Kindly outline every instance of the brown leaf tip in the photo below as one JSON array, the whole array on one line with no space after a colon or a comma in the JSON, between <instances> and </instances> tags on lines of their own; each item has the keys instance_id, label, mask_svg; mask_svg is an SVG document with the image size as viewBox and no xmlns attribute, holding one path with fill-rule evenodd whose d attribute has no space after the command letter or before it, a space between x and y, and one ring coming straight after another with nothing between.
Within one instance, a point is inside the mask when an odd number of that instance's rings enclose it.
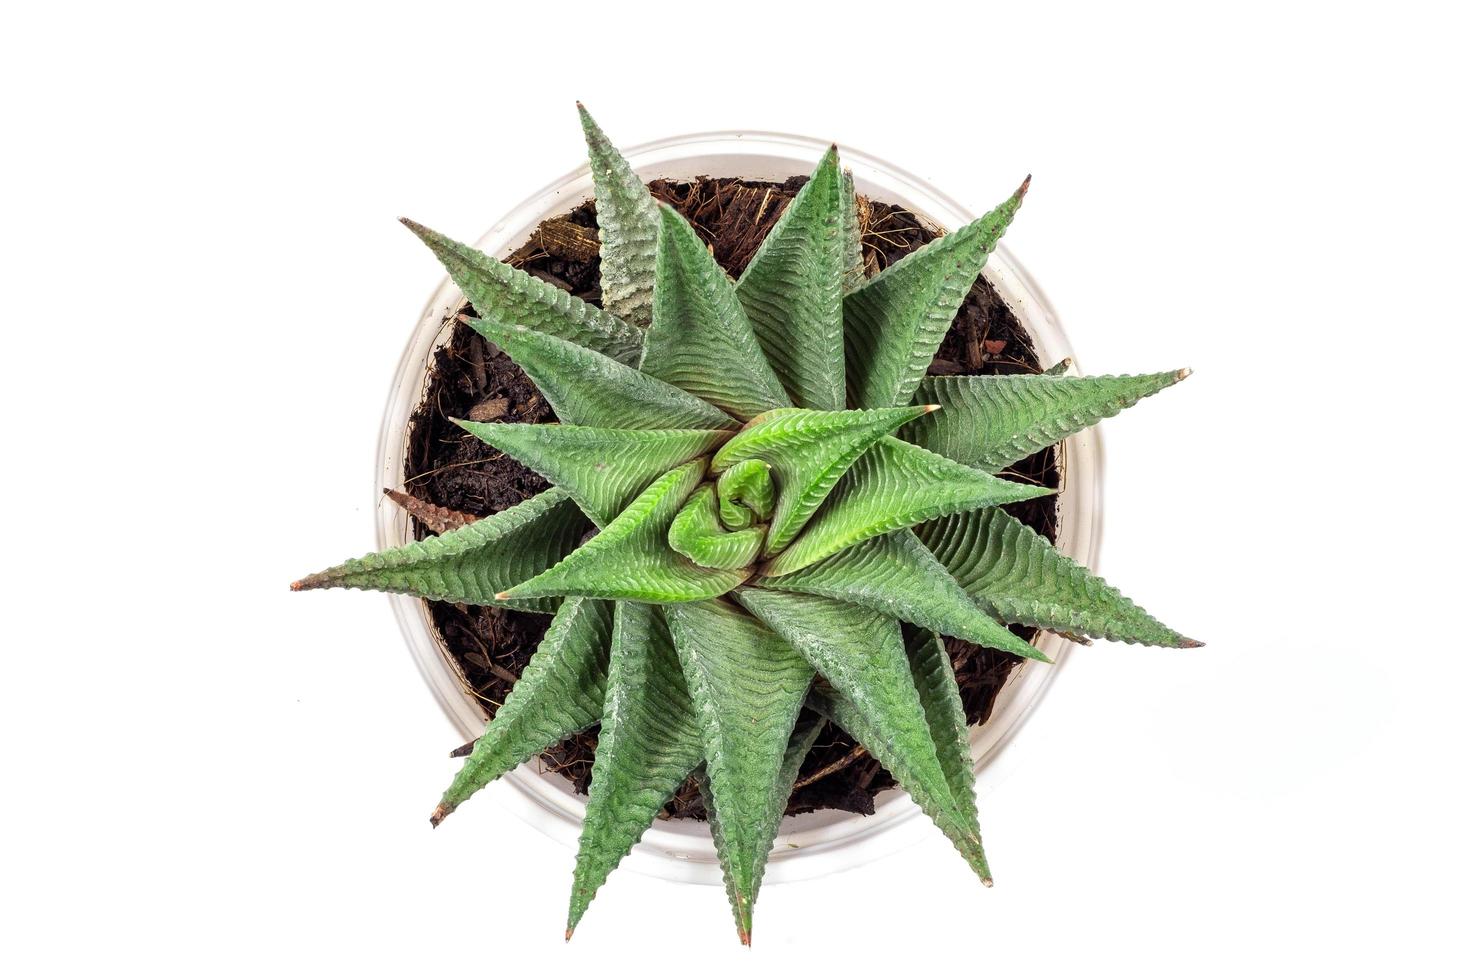
<instances>
[{"instance_id":1,"label":"brown leaf tip","mask_svg":"<svg viewBox=\"0 0 1470 980\"><path fill-rule=\"evenodd\" d=\"M570 942L573 936L574 931L574 927L568 927L565 932L564 937L564 941ZM579 107L580 109L580 103L578 103Z\"/></svg>"},{"instance_id":2,"label":"brown leaf tip","mask_svg":"<svg viewBox=\"0 0 1470 980\"><path fill-rule=\"evenodd\" d=\"M295 581L290 584L290 591L295 592L318 589L326 586L327 582L325 577L325 573L316 573Z\"/></svg>"},{"instance_id":3,"label":"brown leaf tip","mask_svg":"<svg viewBox=\"0 0 1470 980\"><path fill-rule=\"evenodd\" d=\"M1186 367L1181 369L1176 372L1176 380L1181 381L1187 378L1193 373L1192 369Z\"/></svg>"},{"instance_id":4,"label":"brown leaf tip","mask_svg":"<svg viewBox=\"0 0 1470 980\"><path fill-rule=\"evenodd\" d=\"M498 601L504 601L510 597L508 592L500 592L495 594L494 598Z\"/></svg>"},{"instance_id":5,"label":"brown leaf tip","mask_svg":"<svg viewBox=\"0 0 1470 980\"><path fill-rule=\"evenodd\" d=\"M1181 639L1180 643L1178 644L1179 648L1192 649L1205 647L1206 643L1186 637Z\"/></svg>"},{"instance_id":6,"label":"brown leaf tip","mask_svg":"<svg viewBox=\"0 0 1470 980\"><path fill-rule=\"evenodd\" d=\"M1032 179L1032 175L1028 174L1023 181L1015 193L1015 197L1019 199L1025 197Z\"/></svg>"},{"instance_id":7,"label":"brown leaf tip","mask_svg":"<svg viewBox=\"0 0 1470 980\"><path fill-rule=\"evenodd\" d=\"M442 803L435 808L430 817L431 827L437 828L449 814L451 810Z\"/></svg>"},{"instance_id":8,"label":"brown leaf tip","mask_svg":"<svg viewBox=\"0 0 1470 980\"><path fill-rule=\"evenodd\" d=\"M943 406L939 404L931 404L922 406L926 414L930 414L941 410Z\"/></svg>"},{"instance_id":9,"label":"brown leaf tip","mask_svg":"<svg viewBox=\"0 0 1470 980\"><path fill-rule=\"evenodd\" d=\"M982 885L988 888L993 887L994 882L992 878L988 876L980 879Z\"/></svg>"}]
</instances>

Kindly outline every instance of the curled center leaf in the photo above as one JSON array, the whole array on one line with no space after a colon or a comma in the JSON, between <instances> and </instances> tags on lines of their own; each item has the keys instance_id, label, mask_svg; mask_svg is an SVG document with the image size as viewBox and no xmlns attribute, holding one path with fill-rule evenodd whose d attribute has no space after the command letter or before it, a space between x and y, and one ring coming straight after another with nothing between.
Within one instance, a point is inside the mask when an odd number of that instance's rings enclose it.
<instances>
[{"instance_id":1,"label":"curled center leaf","mask_svg":"<svg viewBox=\"0 0 1470 980\"><path fill-rule=\"evenodd\" d=\"M757 522L769 521L775 508L776 492L769 463L758 459L748 459L735 464L719 476L717 487L719 514L722 523L731 530L738 530Z\"/></svg>"},{"instance_id":2,"label":"curled center leaf","mask_svg":"<svg viewBox=\"0 0 1470 980\"><path fill-rule=\"evenodd\" d=\"M765 525L748 526L738 529L727 529L720 521L716 488L706 483L693 493L675 517L669 529L669 544L671 548L705 568L730 570L743 569L753 564L759 554L766 535Z\"/></svg>"}]
</instances>

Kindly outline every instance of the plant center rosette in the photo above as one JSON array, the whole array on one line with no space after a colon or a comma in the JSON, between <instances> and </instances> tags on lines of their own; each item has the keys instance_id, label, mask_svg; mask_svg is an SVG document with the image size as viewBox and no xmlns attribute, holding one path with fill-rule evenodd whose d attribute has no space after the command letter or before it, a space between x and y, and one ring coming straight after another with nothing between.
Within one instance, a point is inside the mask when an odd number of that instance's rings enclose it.
<instances>
[{"instance_id":1,"label":"plant center rosette","mask_svg":"<svg viewBox=\"0 0 1470 980\"><path fill-rule=\"evenodd\" d=\"M550 481L553 488L472 524L307 576L293 588L352 587L554 614L543 641L432 815L435 825L486 784L571 734L601 724L568 918L569 936L600 886L691 773L698 777L740 938L749 942L752 907L792 784L820 726L796 724L804 706L847 731L899 781L987 885L991 875L981 843L965 717L942 635L1041 660L1006 624L1171 646L1192 645L1000 508L1053 491L1003 477L1007 466L1176 382L1184 372L1119 377L925 376L959 306L1019 207L1027 185L976 222L934 241L868 278L857 241L853 185L830 149L735 281L724 272L683 217L657 202L585 113L601 239L602 308L419 225L407 224L438 256L479 316L467 322L523 370L554 409L560 424L457 423Z\"/></svg>"}]
</instances>

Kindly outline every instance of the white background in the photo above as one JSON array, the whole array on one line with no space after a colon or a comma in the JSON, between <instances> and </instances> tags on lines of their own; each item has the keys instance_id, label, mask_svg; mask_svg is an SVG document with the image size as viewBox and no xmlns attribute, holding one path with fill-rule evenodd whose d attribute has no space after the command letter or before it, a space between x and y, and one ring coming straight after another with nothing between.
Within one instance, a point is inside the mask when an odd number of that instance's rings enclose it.
<instances>
[{"instance_id":1,"label":"white background","mask_svg":"<svg viewBox=\"0 0 1470 980\"><path fill-rule=\"evenodd\" d=\"M0 970L11 976L561 976L605 970L672 975L876 975L933 964L952 976L1463 976L1467 848L1463 501L1467 32L1445 4L1080 6L892 4L571 4L509 5L35 5L9 7L0 36L5 475L0 902ZM1021 742L1020 767L982 806L997 887L981 890L941 836L856 871L763 893L752 952L736 944L722 892L615 873L569 946L560 939L573 855L501 810L498 786L432 834L424 818L450 773L453 734L417 677L380 595L287 593L290 579L371 547L374 441L393 365L440 270L393 218L403 213L467 239L581 157L576 97L625 145L692 130L751 126L830 138L908 167L978 210L1037 175L1007 242L1052 296L1090 373L1195 368L1190 381L1107 423L1106 575L1207 648L1164 652L1100 644L1075 656Z\"/></svg>"}]
</instances>

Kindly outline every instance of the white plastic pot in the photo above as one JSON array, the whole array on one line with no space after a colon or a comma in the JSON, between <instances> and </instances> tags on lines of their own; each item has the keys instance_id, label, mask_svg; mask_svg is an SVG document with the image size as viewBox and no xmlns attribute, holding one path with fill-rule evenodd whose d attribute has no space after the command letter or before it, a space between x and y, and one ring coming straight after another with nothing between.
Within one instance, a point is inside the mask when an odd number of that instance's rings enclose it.
<instances>
[{"instance_id":1,"label":"white plastic pot","mask_svg":"<svg viewBox=\"0 0 1470 980\"><path fill-rule=\"evenodd\" d=\"M792 881L850 868L907 846L933 830L904 792L889 789L878 796L874 816L862 816L831 810L785 819L769 860L766 882ZM715 132L676 137L636 147L625 154L643 178L687 179L703 175L779 181L810 172L828 145L810 138L764 132ZM394 380L380 438L380 468L374 488L402 485L408 423L423 394L434 350L450 337L444 320L465 302L457 288L446 278L433 294L408 344ZM1012 671L987 723L971 730L971 742L982 799L993 787L1010 756L1018 732L1064 662L1070 644L1053 634L1040 634L1036 644L1056 662L1052 666L1030 661ZM1097 433L1090 431L1066 440L1061 455L1060 550L1088 566L1094 566L1100 538L1101 448ZM468 693L433 628L424 602L405 596L389 597L419 671L466 742L481 732L487 718L478 700ZM673 880L718 885L721 876L707 826L695 820L657 821L622 866ZM937 229L956 229L976 215L918 178L869 155L843 147L841 160L853 172L857 190L877 200L904 206ZM497 796L540 831L574 849L584 813L584 801L561 775L540 771L533 761L502 778L514 791ZM1026 328L1044 366L1074 354L1046 298L1003 244L988 261L984 274ZM478 240L477 247L491 255L506 258L543 220L566 212L594 195L589 168L584 165L529 197ZM413 540L409 522L396 508L378 507L378 547L394 547Z\"/></svg>"}]
</instances>

